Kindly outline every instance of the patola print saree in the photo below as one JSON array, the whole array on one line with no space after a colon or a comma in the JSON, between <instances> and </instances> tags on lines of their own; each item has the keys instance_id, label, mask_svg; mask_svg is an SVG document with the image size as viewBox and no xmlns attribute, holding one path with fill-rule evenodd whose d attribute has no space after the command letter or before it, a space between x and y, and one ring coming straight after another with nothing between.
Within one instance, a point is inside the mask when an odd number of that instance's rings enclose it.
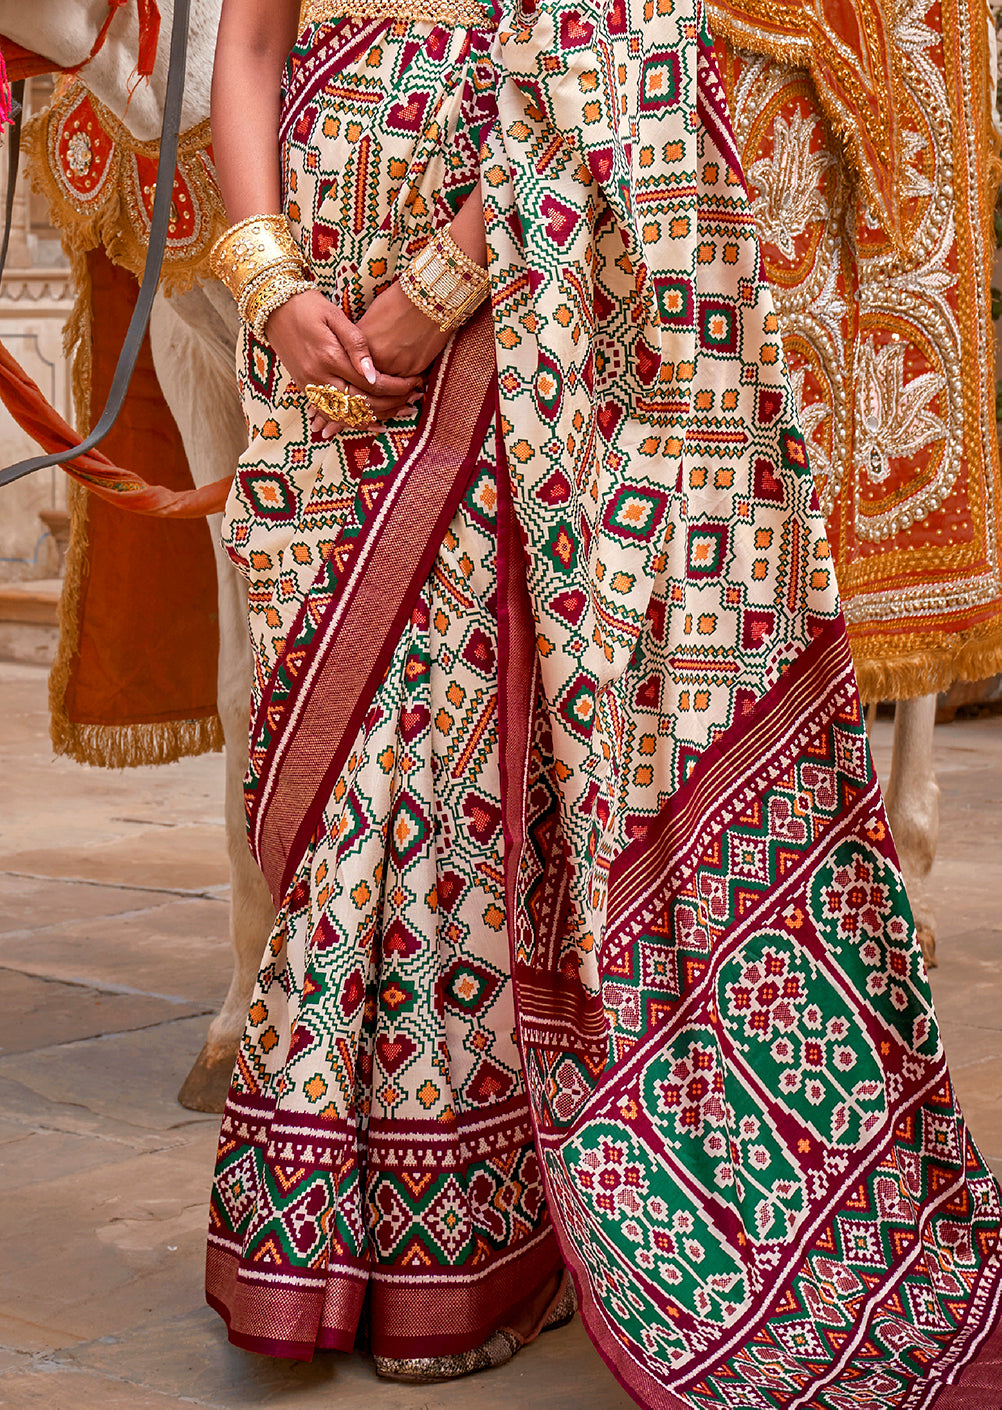
<instances>
[{"instance_id":1,"label":"patola print saree","mask_svg":"<svg viewBox=\"0 0 1002 1410\"><path fill-rule=\"evenodd\" d=\"M209 1294L240 1344L285 1356L353 1345L363 1329L378 1359L430 1368L486 1346L568 1265L592 1340L639 1405L664 1410L911 1410L999 1404L1000 1196L956 1105L870 756L827 545L707 29L700 9L675 0L614 0L600 10L555 2L533 13L359 16L308 23L289 61L282 123L287 210L324 287L355 316L481 180L494 296L433 369L419 410L384 428L312 443L302 398L266 348L247 337L239 363L251 438L227 508L226 546L249 579L257 668L247 800L250 837L281 909L254 998L222 1129L210 1228Z\"/></svg>"}]
</instances>

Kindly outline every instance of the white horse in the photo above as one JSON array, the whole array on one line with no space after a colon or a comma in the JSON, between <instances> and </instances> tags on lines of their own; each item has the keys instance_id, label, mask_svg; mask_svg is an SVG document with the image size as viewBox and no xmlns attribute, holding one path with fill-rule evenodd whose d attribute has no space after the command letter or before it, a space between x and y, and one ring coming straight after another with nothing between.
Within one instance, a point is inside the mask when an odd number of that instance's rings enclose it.
<instances>
[{"instance_id":1,"label":"white horse","mask_svg":"<svg viewBox=\"0 0 1002 1410\"><path fill-rule=\"evenodd\" d=\"M210 1025L207 1041L180 1093L181 1102L198 1110L222 1110L256 974L275 913L267 889L246 844L242 781L246 765L251 663L244 584L219 547L218 521L210 524L217 562L219 625L218 708L226 743L225 815L232 890L230 933L234 955L233 977L222 1010ZM160 386L178 425L196 486L211 482L231 471L247 440L235 383L234 360L238 321L232 300L219 284L209 278L186 294L156 300L149 332ZM86 84L140 142L158 139L161 128L173 7L171 0L159 0L164 24L150 83L132 84L139 44L138 6L129 2L114 15L105 44L86 67ZM0 0L0 33L67 69L85 60L110 9L106 0ZM208 117L212 64L221 0L192 0L182 128L188 130Z\"/></svg>"},{"instance_id":2,"label":"white horse","mask_svg":"<svg viewBox=\"0 0 1002 1410\"><path fill-rule=\"evenodd\" d=\"M273 916L271 901L246 845L241 782L247 759L247 712L251 666L243 585L218 547L217 525L213 525L218 564L220 641L219 710L227 745L226 816L232 883L231 933L235 970L225 1004L210 1026L207 1041L179 1096L184 1104L207 1110L221 1110L260 959ZM243 421L237 398L233 366L237 321L230 297L209 277L189 293L157 300L151 325L153 353L162 390L180 430L196 484L210 483L231 469L246 442ZM938 836L938 790L933 767L934 695L900 703L896 713L894 759L885 800L926 952L931 953L934 921L926 887ZM138 7L128 2L114 16L105 45L85 68L85 83L140 142L160 136L173 0L159 0L164 25L152 79L138 85L128 100L139 44ZM109 0L0 0L0 33L66 68L85 60L109 10ZM221 0L192 0L188 66L182 124L186 131L208 117L212 61Z\"/></svg>"}]
</instances>

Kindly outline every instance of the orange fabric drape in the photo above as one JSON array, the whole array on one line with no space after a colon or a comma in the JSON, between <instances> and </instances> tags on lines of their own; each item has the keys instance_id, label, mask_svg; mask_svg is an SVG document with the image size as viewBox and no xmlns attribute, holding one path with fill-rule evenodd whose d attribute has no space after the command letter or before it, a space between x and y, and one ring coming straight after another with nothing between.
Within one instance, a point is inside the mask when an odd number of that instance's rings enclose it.
<instances>
[{"instance_id":1,"label":"orange fabric drape","mask_svg":"<svg viewBox=\"0 0 1002 1410\"><path fill-rule=\"evenodd\" d=\"M0 54L5 64L8 81L13 83L43 74L62 71L58 65L41 55L27 49L0 35Z\"/></svg>"},{"instance_id":2,"label":"orange fabric drape","mask_svg":"<svg viewBox=\"0 0 1002 1410\"><path fill-rule=\"evenodd\" d=\"M134 473L117 466L99 450L93 449L63 466L65 472L111 504L134 513L163 518L199 518L223 510L231 481L228 477L207 486L176 491L159 484L150 484ZM35 440L45 453L62 452L79 443L78 435L44 397L39 388L5 347L0 343L0 398L19 426Z\"/></svg>"},{"instance_id":3,"label":"orange fabric drape","mask_svg":"<svg viewBox=\"0 0 1002 1410\"><path fill-rule=\"evenodd\" d=\"M119 513L109 499L90 494L87 507L87 570L80 578L76 610L79 634L64 693L65 716L74 724L109 726L201 719L215 716L218 634L216 567L207 525L194 519L176 522ZM151 467L170 492L191 490L191 479L180 436L159 389L148 338L144 342L123 412L105 443L116 459ZM87 255L93 301L93 405L99 408L105 399L137 292L134 277L112 264L101 248Z\"/></svg>"}]
</instances>

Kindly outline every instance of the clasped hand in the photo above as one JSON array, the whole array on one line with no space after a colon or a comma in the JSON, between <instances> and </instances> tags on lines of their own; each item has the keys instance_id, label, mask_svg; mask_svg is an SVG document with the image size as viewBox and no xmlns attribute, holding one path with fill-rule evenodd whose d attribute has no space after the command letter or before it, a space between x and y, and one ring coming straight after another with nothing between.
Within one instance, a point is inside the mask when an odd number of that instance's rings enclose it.
<instances>
[{"instance_id":1,"label":"clasped hand","mask_svg":"<svg viewBox=\"0 0 1002 1410\"><path fill-rule=\"evenodd\" d=\"M425 370L442 350L449 338L410 301L396 283L378 295L356 325L319 291L309 291L293 297L268 318L267 339L300 389L312 383L330 385L365 397L380 425L419 400ZM329 441L343 426L311 406L309 413L313 435Z\"/></svg>"}]
</instances>

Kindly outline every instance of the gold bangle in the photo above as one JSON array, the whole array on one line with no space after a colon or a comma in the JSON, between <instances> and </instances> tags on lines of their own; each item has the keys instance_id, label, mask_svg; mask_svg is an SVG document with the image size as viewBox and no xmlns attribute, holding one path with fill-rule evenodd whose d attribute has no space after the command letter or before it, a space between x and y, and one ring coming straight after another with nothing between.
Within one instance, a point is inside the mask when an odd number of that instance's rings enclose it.
<instances>
[{"instance_id":1,"label":"gold bangle","mask_svg":"<svg viewBox=\"0 0 1002 1410\"><path fill-rule=\"evenodd\" d=\"M268 278L247 302L242 316L256 338L264 341L266 324L272 313L298 294L313 291L316 286L310 281L304 279L291 272L279 271Z\"/></svg>"},{"instance_id":2,"label":"gold bangle","mask_svg":"<svg viewBox=\"0 0 1002 1410\"><path fill-rule=\"evenodd\" d=\"M401 288L410 301L439 326L442 332L451 332L467 319L489 292L490 282L488 272L473 260L456 244L447 228L443 228L418 253L402 271L399 277Z\"/></svg>"},{"instance_id":3,"label":"gold bangle","mask_svg":"<svg viewBox=\"0 0 1002 1410\"><path fill-rule=\"evenodd\" d=\"M281 279L290 279L296 282L307 282L300 267L289 260L280 265L266 267L245 283L237 302L239 315L244 322L253 324L257 308L269 289Z\"/></svg>"},{"instance_id":4,"label":"gold bangle","mask_svg":"<svg viewBox=\"0 0 1002 1410\"><path fill-rule=\"evenodd\" d=\"M375 415L369 403L365 397L356 393L350 393L330 385L308 384L305 389L306 395L325 415L351 429L359 429L375 421Z\"/></svg>"},{"instance_id":5,"label":"gold bangle","mask_svg":"<svg viewBox=\"0 0 1002 1410\"><path fill-rule=\"evenodd\" d=\"M285 216L277 215L252 216L230 228L214 244L209 257L211 270L227 287L238 303L247 284L268 269L291 264L304 274L308 267L302 252L295 240Z\"/></svg>"}]
</instances>

